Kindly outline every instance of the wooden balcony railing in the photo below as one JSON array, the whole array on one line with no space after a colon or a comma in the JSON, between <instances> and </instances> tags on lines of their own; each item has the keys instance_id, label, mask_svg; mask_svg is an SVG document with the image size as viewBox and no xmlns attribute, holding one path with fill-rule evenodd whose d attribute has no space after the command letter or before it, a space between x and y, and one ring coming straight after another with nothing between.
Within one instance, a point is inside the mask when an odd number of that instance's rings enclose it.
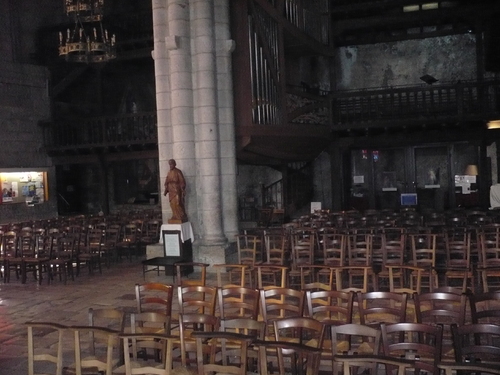
<instances>
[{"instance_id":1,"label":"wooden balcony railing","mask_svg":"<svg viewBox=\"0 0 500 375\"><path fill-rule=\"evenodd\" d=\"M380 89L345 92L336 92L332 94L332 123L334 130L348 129L354 127L365 127L382 126L402 124L406 122L421 123L444 122L453 121L460 122L467 121L486 120L499 117L500 111L500 81L493 80L482 82L467 82L454 84L433 86Z\"/></svg>"},{"instance_id":2,"label":"wooden balcony railing","mask_svg":"<svg viewBox=\"0 0 500 375\"><path fill-rule=\"evenodd\" d=\"M124 146L138 144L142 145L147 144L157 144L157 129L156 112L141 113L91 118L75 122L65 122L53 123L45 127L44 138L45 146L48 151L77 148L84 149L100 147L100 148Z\"/></svg>"}]
</instances>

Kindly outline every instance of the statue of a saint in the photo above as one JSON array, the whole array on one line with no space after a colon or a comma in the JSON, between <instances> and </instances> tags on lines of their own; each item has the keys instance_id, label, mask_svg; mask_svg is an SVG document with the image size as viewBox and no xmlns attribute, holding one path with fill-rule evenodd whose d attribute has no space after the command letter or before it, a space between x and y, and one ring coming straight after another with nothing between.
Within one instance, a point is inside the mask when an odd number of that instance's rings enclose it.
<instances>
[{"instance_id":1,"label":"statue of a saint","mask_svg":"<svg viewBox=\"0 0 500 375\"><path fill-rule=\"evenodd\" d=\"M172 216L168 223L171 224L178 224L188 221L184 206L184 202L186 183L182 172L176 167L176 163L174 159L170 159L169 162L170 169L167 175L164 186L164 197L168 192L170 205L172 212Z\"/></svg>"}]
</instances>

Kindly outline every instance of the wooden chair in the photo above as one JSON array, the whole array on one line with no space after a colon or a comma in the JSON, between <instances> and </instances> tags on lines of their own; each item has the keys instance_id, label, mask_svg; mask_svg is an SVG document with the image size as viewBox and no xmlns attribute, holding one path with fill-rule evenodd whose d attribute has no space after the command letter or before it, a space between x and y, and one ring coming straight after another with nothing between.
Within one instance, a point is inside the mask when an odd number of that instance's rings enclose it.
<instances>
[{"instance_id":1,"label":"wooden chair","mask_svg":"<svg viewBox=\"0 0 500 375\"><path fill-rule=\"evenodd\" d=\"M179 314L195 313L194 312L202 314L215 315L216 302L217 296L217 288L215 287L192 285L194 286L179 286L177 291L179 308Z\"/></svg>"},{"instance_id":2,"label":"wooden chair","mask_svg":"<svg viewBox=\"0 0 500 375\"><path fill-rule=\"evenodd\" d=\"M145 284L135 284L135 290L137 309L137 313L150 312L161 312L170 317L172 312L173 292L173 286L159 283L147 283Z\"/></svg>"},{"instance_id":3,"label":"wooden chair","mask_svg":"<svg viewBox=\"0 0 500 375\"><path fill-rule=\"evenodd\" d=\"M450 285L450 281L456 279L462 282L462 286L464 293L468 287L474 292L474 274L471 263L471 235L468 231L464 230L461 234L446 232L445 238L446 250L446 262L444 271L445 281L445 285Z\"/></svg>"},{"instance_id":4,"label":"wooden chair","mask_svg":"<svg viewBox=\"0 0 500 375\"><path fill-rule=\"evenodd\" d=\"M237 287L245 287L246 283L246 275L249 273L248 266L240 264L215 264L213 266L216 272L217 284L219 288L236 286Z\"/></svg>"},{"instance_id":5,"label":"wooden chair","mask_svg":"<svg viewBox=\"0 0 500 375\"><path fill-rule=\"evenodd\" d=\"M480 323L461 326L452 325L451 329L453 338L455 357L455 361L440 364L440 368L445 370L446 375L452 374L455 370L458 373L481 373L500 374L500 326L486 323Z\"/></svg>"},{"instance_id":6,"label":"wooden chair","mask_svg":"<svg viewBox=\"0 0 500 375\"><path fill-rule=\"evenodd\" d=\"M382 238L382 259L381 270L376 275L377 283L377 287L380 288L380 285L383 280L389 280L389 267L400 266L405 265L406 239L405 228L384 228ZM393 267L392 278L403 277L405 276L402 269L394 268Z\"/></svg>"},{"instance_id":7,"label":"wooden chair","mask_svg":"<svg viewBox=\"0 0 500 375\"><path fill-rule=\"evenodd\" d=\"M85 246L80 246L77 252L76 258L77 268L77 275L79 275L81 268L81 264L86 264L88 269L89 274L92 274L95 268L99 269L99 273L102 273L101 258L101 252L102 246L104 242L104 232L99 229L89 229L86 236Z\"/></svg>"},{"instance_id":8,"label":"wooden chair","mask_svg":"<svg viewBox=\"0 0 500 375\"><path fill-rule=\"evenodd\" d=\"M174 277L177 286L206 286L206 271L209 264L205 263L193 262L175 262L175 272ZM191 279L187 277L189 274L193 274L197 277Z\"/></svg>"},{"instance_id":9,"label":"wooden chair","mask_svg":"<svg viewBox=\"0 0 500 375\"><path fill-rule=\"evenodd\" d=\"M179 313L180 342L181 362L182 366L187 366L189 363L196 362L189 354L197 355L196 339L191 334L196 331L211 332L217 331L219 327L219 319L213 315L194 313ZM206 343L205 353L209 352L209 347L210 343Z\"/></svg>"},{"instance_id":10,"label":"wooden chair","mask_svg":"<svg viewBox=\"0 0 500 375\"><path fill-rule=\"evenodd\" d=\"M116 308L108 307L110 308L101 308L97 309L91 308L88 309L88 320L89 326L104 327L113 330L118 333L123 333L125 326L125 312Z\"/></svg>"},{"instance_id":11,"label":"wooden chair","mask_svg":"<svg viewBox=\"0 0 500 375\"><path fill-rule=\"evenodd\" d=\"M306 291L307 315L308 316L326 324L334 325L347 324L352 323L353 313L354 292L330 291L323 290L317 291L308 291Z\"/></svg>"},{"instance_id":12,"label":"wooden chair","mask_svg":"<svg viewBox=\"0 0 500 375\"><path fill-rule=\"evenodd\" d=\"M426 271L422 268L412 266L404 265L402 266L385 266L388 272L389 286L389 291L395 293L406 293L410 294L417 293L421 293L422 274Z\"/></svg>"},{"instance_id":13,"label":"wooden chair","mask_svg":"<svg viewBox=\"0 0 500 375\"><path fill-rule=\"evenodd\" d=\"M170 335L170 327L171 317L161 312L145 312L141 313L132 313L130 316L130 333L135 334L153 334ZM158 362L161 358L161 353L155 341L149 338L138 339L138 338L131 337L130 339L132 347L132 356L136 362L139 352L145 361L151 358L155 358ZM152 350L153 354L148 354L148 350Z\"/></svg>"},{"instance_id":14,"label":"wooden chair","mask_svg":"<svg viewBox=\"0 0 500 375\"><path fill-rule=\"evenodd\" d=\"M22 273L22 257L18 251L18 236L17 232L13 231L8 231L3 234L2 240L2 256L3 260L4 276L4 282L6 283L10 282L10 278L11 270L15 272L17 279Z\"/></svg>"},{"instance_id":15,"label":"wooden chair","mask_svg":"<svg viewBox=\"0 0 500 375\"><path fill-rule=\"evenodd\" d=\"M69 367L70 372L74 369L77 375L81 375L89 369L96 370L106 375L113 375L113 370L117 368L122 357L120 351L121 347L117 332L114 330L100 327L78 326L72 326L71 330L74 336L74 346L75 364Z\"/></svg>"},{"instance_id":16,"label":"wooden chair","mask_svg":"<svg viewBox=\"0 0 500 375\"><path fill-rule=\"evenodd\" d=\"M470 306L472 323L487 323L500 325L500 290L495 292L481 293L472 293L468 295L469 297Z\"/></svg>"},{"instance_id":17,"label":"wooden chair","mask_svg":"<svg viewBox=\"0 0 500 375\"><path fill-rule=\"evenodd\" d=\"M273 336L274 320L291 317L300 317L303 315L305 299L305 292L296 290L289 288L270 288L272 289L260 290L260 300L262 321L266 322L267 328L267 334Z\"/></svg>"},{"instance_id":18,"label":"wooden chair","mask_svg":"<svg viewBox=\"0 0 500 375\"><path fill-rule=\"evenodd\" d=\"M479 258L477 269L478 275L482 282L483 292L488 292L491 287L500 287L500 231L495 231L494 234L484 232L479 234L479 241L480 245Z\"/></svg>"},{"instance_id":19,"label":"wooden chair","mask_svg":"<svg viewBox=\"0 0 500 375\"><path fill-rule=\"evenodd\" d=\"M419 286L418 279L420 277L420 285L426 286L429 292L433 291L438 285L438 275L436 269L437 235L428 233L421 233L417 234L410 234L410 238L412 254L411 266L416 267L416 271L410 273L410 288L414 289L416 285L421 290ZM423 271L418 271L419 269L423 269Z\"/></svg>"},{"instance_id":20,"label":"wooden chair","mask_svg":"<svg viewBox=\"0 0 500 375\"><path fill-rule=\"evenodd\" d=\"M378 292L370 292L366 293L357 293L357 298L359 313L360 324L378 328L382 323L390 324L395 323L401 323L406 321L406 315L408 295L404 293Z\"/></svg>"},{"instance_id":21,"label":"wooden chair","mask_svg":"<svg viewBox=\"0 0 500 375\"><path fill-rule=\"evenodd\" d=\"M265 264L259 263L254 266L254 274L256 279L257 289L263 289L279 287L286 288L288 285L288 273L289 269L287 266L270 264Z\"/></svg>"},{"instance_id":22,"label":"wooden chair","mask_svg":"<svg viewBox=\"0 0 500 375\"><path fill-rule=\"evenodd\" d=\"M67 331L67 327L59 324L46 322L28 322L26 324L28 331L28 375L41 375L42 366L39 368L38 363L43 363L43 373L47 374L47 363L52 364L53 368L50 373L57 375L62 375L63 367L63 336ZM44 347L41 342L39 344L37 338L47 337L54 334L56 337L55 345L51 345L50 347Z\"/></svg>"},{"instance_id":23,"label":"wooden chair","mask_svg":"<svg viewBox=\"0 0 500 375\"><path fill-rule=\"evenodd\" d=\"M310 278L312 275L305 275L300 273L300 266L305 265L310 265L314 264L314 254L317 241L317 232L315 228L306 228L295 228L292 234L292 244L291 259L292 257L291 268L289 274L289 286L293 288L300 289L301 281L302 278Z\"/></svg>"},{"instance_id":24,"label":"wooden chair","mask_svg":"<svg viewBox=\"0 0 500 375\"><path fill-rule=\"evenodd\" d=\"M265 262L266 264L282 266L286 265L287 260L286 247L286 236L282 233L277 234L265 232L264 237L264 241L266 253L266 257Z\"/></svg>"},{"instance_id":25,"label":"wooden chair","mask_svg":"<svg viewBox=\"0 0 500 375\"><path fill-rule=\"evenodd\" d=\"M299 265L300 273L300 289L305 291L309 290L313 291L320 290L331 290L335 288L337 284L337 279L338 275L337 268L318 264L318 265Z\"/></svg>"},{"instance_id":26,"label":"wooden chair","mask_svg":"<svg viewBox=\"0 0 500 375\"><path fill-rule=\"evenodd\" d=\"M198 372L199 375L206 374L215 374L213 373L223 374L246 375L248 363L248 351L249 345L256 339L252 336L237 333L219 332L193 332L192 336L196 341L196 352ZM220 363L216 357L216 347L225 346L228 342L239 350L232 350L233 358L232 362L227 362L227 357L222 352L222 359ZM235 362L234 356L238 352L238 357Z\"/></svg>"},{"instance_id":27,"label":"wooden chair","mask_svg":"<svg viewBox=\"0 0 500 375\"><path fill-rule=\"evenodd\" d=\"M326 266L335 267L341 267L345 265L344 262L345 262L346 252L347 239L345 234L337 233L325 232L322 234L323 256L323 262Z\"/></svg>"},{"instance_id":28,"label":"wooden chair","mask_svg":"<svg viewBox=\"0 0 500 375\"><path fill-rule=\"evenodd\" d=\"M275 341L288 341L319 348L322 347L325 334L325 325L314 318L306 317L291 317L273 320Z\"/></svg>"},{"instance_id":29,"label":"wooden chair","mask_svg":"<svg viewBox=\"0 0 500 375\"><path fill-rule=\"evenodd\" d=\"M438 365L441 360L442 327L438 325L434 326L426 324L416 323L397 323L393 324L381 324L382 339L383 345L384 355L401 359L419 359L414 362L416 373L425 372L434 375L439 375Z\"/></svg>"},{"instance_id":30,"label":"wooden chair","mask_svg":"<svg viewBox=\"0 0 500 375\"><path fill-rule=\"evenodd\" d=\"M276 357L279 359L283 358L285 354L293 358L293 362L291 364L293 369L292 374L294 375L298 374L313 375L317 375L320 362L321 349L306 345L290 342L266 341L256 341L253 345L259 349L259 362L260 374L270 374L274 369L269 368L270 364L268 361L268 354L274 352ZM286 375L290 374L290 367L285 365L284 360L278 360L277 374L282 375Z\"/></svg>"},{"instance_id":31,"label":"wooden chair","mask_svg":"<svg viewBox=\"0 0 500 375\"><path fill-rule=\"evenodd\" d=\"M104 232L104 241L101 248L102 255L104 258L106 267L109 268L112 261L117 261L118 257L117 250L117 246L120 236L121 231L119 228L107 227Z\"/></svg>"},{"instance_id":32,"label":"wooden chair","mask_svg":"<svg viewBox=\"0 0 500 375\"><path fill-rule=\"evenodd\" d=\"M325 337L325 325L315 319L307 317L291 317L275 320L274 321L274 334L276 342L290 342L302 345L310 346L314 348L321 349L323 348L323 341ZM278 363L291 363L290 372L295 372L298 370L294 361L294 352L288 353L288 350L278 350L277 355ZM285 357L289 357L289 361L285 361ZM280 368L281 364L277 367Z\"/></svg>"},{"instance_id":33,"label":"wooden chair","mask_svg":"<svg viewBox=\"0 0 500 375\"><path fill-rule=\"evenodd\" d=\"M232 319L220 319L220 331L248 335L256 339L263 340L265 339L266 331L266 326L265 322L249 318L236 318ZM238 358L240 355L241 347L238 343L234 344L230 341L225 341L220 343L220 352L221 350L222 361L229 361L229 357L236 355ZM258 353L257 349L253 347L249 347L247 350L247 356L252 359L252 368L254 363L258 358Z\"/></svg>"},{"instance_id":34,"label":"wooden chair","mask_svg":"<svg viewBox=\"0 0 500 375\"><path fill-rule=\"evenodd\" d=\"M372 281L372 284L375 284L375 276L372 267L372 235L364 233L348 234L347 251L347 268L342 268L347 271L347 276L349 284L349 288L356 288L360 290L368 291L368 287L369 277Z\"/></svg>"},{"instance_id":35,"label":"wooden chair","mask_svg":"<svg viewBox=\"0 0 500 375\"><path fill-rule=\"evenodd\" d=\"M381 331L378 329L358 324L350 324L334 325L330 326L329 330L331 340L330 349L331 351L330 356L326 355L323 356L327 362L331 361L332 374L339 374L341 371L339 364L343 364L343 369L345 374L350 374L349 368L354 365L361 366L351 362L335 360L339 355L346 356L351 356L355 354L362 355L380 355L381 335Z\"/></svg>"},{"instance_id":36,"label":"wooden chair","mask_svg":"<svg viewBox=\"0 0 500 375\"><path fill-rule=\"evenodd\" d=\"M237 318L244 318L257 319L259 312L259 299L260 295L259 290L242 287L228 287L226 288L218 288L218 301L219 315L222 320Z\"/></svg>"},{"instance_id":37,"label":"wooden chair","mask_svg":"<svg viewBox=\"0 0 500 375\"><path fill-rule=\"evenodd\" d=\"M246 273L246 277L251 287L253 284L253 279L252 274L254 265L256 264L257 256L257 247L259 239L257 235L237 235L236 239L238 254L238 264L247 266Z\"/></svg>"},{"instance_id":38,"label":"wooden chair","mask_svg":"<svg viewBox=\"0 0 500 375\"><path fill-rule=\"evenodd\" d=\"M433 292L432 293L416 294L414 296L417 322L433 325L441 325L443 328L442 351L442 359L447 359L449 360L454 358L453 347L453 343L451 333L451 325L455 324L461 326L465 324L466 309L467 303L467 297L464 293L460 295L451 293Z\"/></svg>"},{"instance_id":39,"label":"wooden chair","mask_svg":"<svg viewBox=\"0 0 500 375\"><path fill-rule=\"evenodd\" d=\"M369 280L373 278L373 270L371 265L369 266L345 266L340 268L336 268L337 275L336 278L336 282L337 290L342 291L349 292L349 291L365 293L368 292L369 287L370 283Z\"/></svg>"},{"instance_id":40,"label":"wooden chair","mask_svg":"<svg viewBox=\"0 0 500 375\"><path fill-rule=\"evenodd\" d=\"M71 236L58 236L54 237L51 235L50 253L49 258L50 258L48 266L49 275L48 279L50 283L55 276L59 275L59 280L63 279L65 285L67 282L67 277L70 276L74 282L74 274L73 263L75 260L75 239Z\"/></svg>"},{"instance_id":41,"label":"wooden chair","mask_svg":"<svg viewBox=\"0 0 500 375\"><path fill-rule=\"evenodd\" d=\"M172 372L173 352L175 338L166 335L154 334L121 334L120 336L124 350L124 368L126 375L149 375L153 374L160 375L168 375ZM133 341L148 341L160 354L161 362L140 361L134 360L133 354L136 353L133 349Z\"/></svg>"},{"instance_id":42,"label":"wooden chair","mask_svg":"<svg viewBox=\"0 0 500 375\"><path fill-rule=\"evenodd\" d=\"M52 240L51 236L40 234L37 235L33 234L33 244L28 246L25 251L23 248L24 244L20 244L20 249L23 253L24 273L26 273L31 269L39 285L42 283L42 278L44 273L47 274L48 283L50 280L50 265L49 265L51 254ZM22 243L23 236L19 237Z\"/></svg>"},{"instance_id":43,"label":"wooden chair","mask_svg":"<svg viewBox=\"0 0 500 375\"><path fill-rule=\"evenodd\" d=\"M140 236L138 228L136 224L129 223L123 226L122 230L122 234L116 246L117 252L120 260L123 252L126 256L131 262L132 258L132 254L135 253L137 257L138 249L138 245Z\"/></svg>"}]
</instances>

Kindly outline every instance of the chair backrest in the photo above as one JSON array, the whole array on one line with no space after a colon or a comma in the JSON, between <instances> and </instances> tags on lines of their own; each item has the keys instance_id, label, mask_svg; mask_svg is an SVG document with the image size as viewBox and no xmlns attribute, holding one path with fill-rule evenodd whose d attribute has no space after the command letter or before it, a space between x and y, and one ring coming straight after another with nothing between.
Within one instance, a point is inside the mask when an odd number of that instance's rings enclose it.
<instances>
[{"instance_id":1,"label":"chair backrest","mask_svg":"<svg viewBox=\"0 0 500 375\"><path fill-rule=\"evenodd\" d=\"M258 236L254 235L236 235L236 239L238 254L238 263L244 265L252 267L256 264Z\"/></svg>"},{"instance_id":2,"label":"chair backrest","mask_svg":"<svg viewBox=\"0 0 500 375\"><path fill-rule=\"evenodd\" d=\"M471 252L471 237L470 233L464 230L464 231L460 233L452 232L445 232L446 258L446 265L447 269L459 268L464 269L469 269L471 264L471 260L470 256Z\"/></svg>"},{"instance_id":3,"label":"chair backrest","mask_svg":"<svg viewBox=\"0 0 500 375\"><path fill-rule=\"evenodd\" d=\"M288 317L298 317L302 316L305 302L305 291L299 291L289 288L272 288L265 290L260 290L261 297L260 295L261 312L263 320L267 323L269 327L273 320Z\"/></svg>"},{"instance_id":4,"label":"chair backrest","mask_svg":"<svg viewBox=\"0 0 500 375\"><path fill-rule=\"evenodd\" d=\"M109 329L100 327L78 326L71 326L74 336L75 370L77 375L84 373L84 369L94 368L106 375L112 375L113 369L117 367L121 357L119 335L116 331ZM96 352L104 352L103 356L96 357Z\"/></svg>"},{"instance_id":5,"label":"chair backrest","mask_svg":"<svg viewBox=\"0 0 500 375\"><path fill-rule=\"evenodd\" d=\"M448 333L450 333L450 325L455 324L461 326L465 324L465 318L467 302L467 296L464 294L459 294L439 292L432 292L430 293L418 294L414 295L415 306L417 321L418 323L435 324L440 324L447 328Z\"/></svg>"},{"instance_id":6,"label":"chair backrest","mask_svg":"<svg viewBox=\"0 0 500 375\"><path fill-rule=\"evenodd\" d=\"M240 264L216 264L212 266L216 270L217 286L219 288L236 286L237 287L244 287L245 285L247 272L249 272L249 266Z\"/></svg>"},{"instance_id":7,"label":"chair backrest","mask_svg":"<svg viewBox=\"0 0 500 375\"><path fill-rule=\"evenodd\" d=\"M314 264L312 265L299 265L300 273L300 289L305 291L312 290L310 291L325 290L331 290L336 288L338 272L336 267L331 266L319 265Z\"/></svg>"},{"instance_id":8,"label":"chair backrest","mask_svg":"<svg viewBox=\"0 0 500 375\"><path fill-rule=\"evenodd\" d=\"M175 270L176 286L206 286L206 271L209 264L205 263L193 262L176 262L175 265ZM197 278L190 278L186 277L190 274L194 274Z\"/></svg>"},{"instance_id":9,"label":"chair backrest","mask_svg":"<svg viewBox=\"0 0 500 375\"><path fill-rule=\"evenodd\" d=\"M232 319L220 319L220 330L226 332L231 332L254 336L256 338L261 340L265 339L266 330L266 326L265 322L249 318L236 318Z\"/></svg>"},{"instance_id":10,"label":"chair backrest","mask_svg":"<svg viewBox=\"0 0 500 375\"><path fill-rule=\"evenodd\" d=\"M160 312L144 312L142 313L132 313L130 316L130 332L133 334L155 334L170 335L170 317ZM131 337L132 353L134 360L137 360L137 353L140 351L145 351L148 349L157 349L157 343L150 340L144 340Z\"/></svg>"},{"instance_id":11,"label":"chair backrest","mask_svg":"<svg viewBox=\"0 0 500 375\"><path fill-rule=\"evenodd\" d=\"M304 317L292 317L275 320L273 321L275 341L285 341L288 339L292 338L294 343L295 342L318 348L322 348L325 335L325 325L314 318Z\"/></svg>"},{"instance_id":12,"label":"chair backrest","mask_svg":"<svg viewBox=\"0 0 500 375\"><path fill-rule=\"evenodd\" d=\"M434 268L436 265L436 257L437 235L435 234L424 233L420 234L410 234L412 253L412 266L419 267L426 269Z\"/></svg>"},{"instance_id":13,"label":"chair backrest","mask_svg":"<svg viewBox=\"0 0 500 375\"><path fill-rule=\"evenodd\" d=\"M323 259L324 264L330 266L339 267L344 266L346 248L347 242L346 234L336 233L327 232L323 234L322 240L323 246Z\"/></svg>"},{"instance_id":14,"label":"chair backrest","mask_svg":"<svg viewBox=\"0 0 500 375\"><path fill-rule=\"evenodd\" d=\"M137 312L141 313L144 312L160 312L164 313L168 316L171 316L173 297L173 286L159 283L148 283L144 284L135 284L135 291L137 307Z\"/></svg>"},{"instance_id":15,"label":"chair backrest","mask_svg":"<svg viewBox=\"0 0 500 375\"><path fill-rule=\"evenodd\" d=\"M500 368L500 326L495 324L483 323L479 323L461 326L453 325L451 327L453 339L456 362L477 362L482 363L495 362Z\"/></svg>"},{"instance_id":16,"label":"chair backrest","mask_svg":"<svg viewBox=\"0 0 500 375\"><path fill-rule=\"evenodd\" d=\"M286 241L286 236L283 234L266 233L264 236L264 240L266 252L266 263L274 265L285 265L286 259L286 247L285 249Z\"/></svg>"},{"instance_id":17,"label":"chair backrest","mask_svg":"<svg viewBox=\"0 0 500 375\"><path fill-rule=\"evenodd\" d=\"M242 334L222 332L193 332L192 336L196 339L196 352L198 372L199 375L206 374L223 374L246 375L248 362L248 347L255 339L250 336ZM215 352L214 348L219 346L224 348L229 342L233 348L237 346L237 350L232 349L231 353L233 358L237 352L239 358L232 362L228 362L226 355L222 354L222 363L216 360Z\"/></svg>"},{"instance_id":18,"label":"chair backrest","mask_svg":"<svg viewBox=\"0 0 500 375\"><path fill-rule=\"evenodd\" d=\"M408 296L407 293L379 292L369 292L367 293L357 293L358 306L360 314L360 324L377 327L382 323L400 323L406 321L406 313Z\"/></svg>"},{"instance_id":19,"label":"chair backrest","mask_svg":"<svg viewBox=\"0 0 500 375\"><path fill-rule=\"evenodd\" d=\"M196 331L211 332L218 330L219 324L219 319L213 315L196 313L179 313L179 332L181 348L181 362L183 366L188 366L188 352L196 352L196 343L191 334Z\"/></svg>"},{"instance_id":20,"label":"chair backrest","mask_svg":"<svg viewBox=\"0 0 500 375\"><path fill-rule=\"evenodd\" d=\"M159 334L140 334L121 334L120 336L123 340L122 344L124 352L124 365L126 374L143 375L148 375L152 374L161 375L167 375L172 374L173 350L174 342L177 338ZM160 364L156 362L152 365L150 361L132 361L134 351L133 343L139 341L148 342L150 346L159 352L159 356L162 360Z\"/></svg>"},{"instance_id":21,"label":"chair backrest","mask_svg":"<svg viewBox=\"0 0 500 375\"><path fill-rule=\"evenodd\" d=\"M254 270L256 270L257 278L257 288L261 289L265 289L279 287L287 287L288 281L288 267L283 265L269 264L258 264L254 266Z\"/></svg>"},{"instance_id":22,"label":"chair backrest","mask_svg":"<svg viewBox=\"0 0 500 375\"><path fill-rule=\"evenodd\" d=\"M66 331L67 333L67 327L59 324L46 322L30 322L26 324L28 331L28 375L35 375L44 373L45 375L49 371L54 375L62 375L63 367L63 336ZM47 349L47 346L42 344L42 342L38 343L37 338L51 334L53 332L57 332L57 341ZM51 363L55 369L48 370L47 363ZM43 363L42 367L37 365L40 361Z\"/></svg>"},{"instance_id":23,"label":"chair backrest","mask_svg":"<svg viewBox=\"0 0 500 375\"><path fill-rule=\"evenodd\" d=\"M371 234L348 234L347 249L347 266L371 266L372 248L372 238Z\"/></svg>"},{"instance_id":24,"label":"chair backrest","mask_svg":"<svg viewBox=\"0 0 500 375\"><path fill-rule=\"evenodd\" d=\"M347 324L352 323L353 310L354 294L353 292L332 291L306 291L307 311L308 316L320 321L332 324Z\"/></svg>"},{"instance_id":25,"label":"chair backrest","mask_svg":"<svg viewBox=\"0 0 500 375\"><path fill-rule=\"evenodd\" d=\"M202 314L214 315L215 311L217 295L217 287L193 285L194 286L179 286L177 290L179 306L179 312L183 314L196 312Z\"/></svg>"},{"instance_id":26,"label":"chair backrest","mask_svg":"<svg viewBox=\"0 0 500 375\"><path fill-rule=\"evenodd\" d=\"M255 319L257 319L259 312L259 301L260 295L259 290L242 287L229 287L225 288L218 288L218 302L219 314L221 319L228 319L240 317Z\"/></svg>"},{"instance_id":27,"label":"chair backrest","mask_svg":"<svg viewBox=\"0 0 500 375\"><path fill-rule=\"evenodd\" d=\"M500 291L494 291L496 292L478 293L471 293L469 296L471 315L472 323L489 323L496 324L500 325Z\"/></svg>"},{"instance_id":28,"label":"chair backrest","mask_svg":"<svg viewBox=\"0 0 500 375\"><path fill-rule=\"evenodd\" d=\"M381 335L381 331L378 329L358 324L348 323L350 324L336 325L332 325L330 328L330 336L332 341L331 346L333 356L340 354L346 354L351 355L355 353L358 354L363 354L376 355L380 354Z\"/></svg>"},{"instance_id":29,"label":"chair backrest","mask_svg":"<svg viewBox=\"0 0 500 375\"><path fill-rule=\"evenodd\" d=\"M284 355L294 356L294 364L300 374L311 375L318 374L322 350L311 346L285 341L269 341L259 341L255 343L259 351L259 364L260 374L268 374L272 372L269 367L268 358L269 353L275 352L278 358L278 374L283 375L290 374L291 370L289 366L285 366Z\"/></svg>"},{"instance_id":30,"label":"chair backrest","mask_svg":"<svg viewBox=\"0 0 500 375\"><path fill-rule=\"evenodd\" d=\"M442 327L438 325L435 326L426 324L416 323L397 323L393 324L381 324L382 340L385 355L400 358L412 359L419 358L415 363L416 370L424 371L434 375L439 375L438 363L440 362L442 349Z\"/></svg>"},{"instance_id":31,"label":"chair backrest","mask_svg":"<svg viewBox=\"0 0 500 375\"><path fill-rule=\"evenodd\" d=\"M114 308L100 308L99 309L89 308L88 311L89 326L105 327L106 328L111 329L119 333L123 332L125 325L125 312L121 310Z\"/></svg>"},{"instance_id":32,"label":"chair backrest","mask_svg":"<svg viewBox=\"0 0 500 375\"><path fill-rule=\"evenodd\" d=\"M307 265L314 264L314 253L317 241L317 233L316 229L312 228L295 228L292 234L292 250L291 254L292 262L292 269L297 270L299 269L300 265Z\"/></svg>"}]
</instances>

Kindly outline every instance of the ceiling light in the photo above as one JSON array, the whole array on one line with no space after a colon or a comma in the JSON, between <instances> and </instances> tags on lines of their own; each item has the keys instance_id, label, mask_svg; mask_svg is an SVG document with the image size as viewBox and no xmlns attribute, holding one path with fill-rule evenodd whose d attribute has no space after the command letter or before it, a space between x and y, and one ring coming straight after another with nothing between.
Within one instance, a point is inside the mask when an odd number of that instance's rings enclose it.
<instances>
[{"instance_id":1,"label":"ceiling light","mask_svg":"<svg viewBox=\"0 0 500 375\"><path fill-rule=\"evenodd\" d=\"M103 6L104 0L65 0L65 10L67 15L74 21L74 25L73 29L67 29L66 32L59 32L59 56L63 57L68 61L90 63L107 61L116 57L115 35L109 36L108 30L104 29L102 22L103 14Z\"/></svg>"}]
</instances>

